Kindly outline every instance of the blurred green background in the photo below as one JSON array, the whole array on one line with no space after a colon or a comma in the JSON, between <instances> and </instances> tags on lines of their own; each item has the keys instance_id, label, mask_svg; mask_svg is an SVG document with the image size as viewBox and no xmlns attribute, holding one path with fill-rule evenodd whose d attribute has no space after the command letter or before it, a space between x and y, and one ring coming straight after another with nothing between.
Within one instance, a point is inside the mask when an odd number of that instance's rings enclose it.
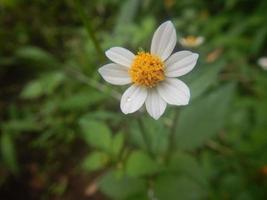
<instances>
[{"instance_id":1,"label":"blurred green background","mask_svg":"<svg viewBox=\"0 0 267 200\"><path fill-rule=\"evenodd\" d=\"M267 199L267 71L257 64L259 58L267 55L267 1L263 0L161 0L92 0L88 1L70 0L0 0L0 199L6 200L15 199L49 199L62 200L86 199L99 200L109 199L122 200L162 200L217 199L254 200ZM103 81L96 71L100 66L109 62L95 46L92 37L96 37L96 42L104 50L114 46L123 46L136 53L140 47L148 51L153 31L165 20L172 20L177 30L178 40L189 36L204 37L205 41L201 44L192 46L177 44L176 50L188 49L200 54L199 61L193 72L181 78L191 87L192 99L187 107L169 107L163 117L156 122L145 113L126 116L120 112L119 103L114 97L123 92L125 88L114 87ZM145 129L151 148L149 153L141 134ZM179 112L178 122L172 122L175 112ZM136 117L143 119L144 126L140 128ZM174 145L171 154L169 150L170 140ZM171 131L175 134L174 139L169 140Z\"/></svg>"}]
</instances>

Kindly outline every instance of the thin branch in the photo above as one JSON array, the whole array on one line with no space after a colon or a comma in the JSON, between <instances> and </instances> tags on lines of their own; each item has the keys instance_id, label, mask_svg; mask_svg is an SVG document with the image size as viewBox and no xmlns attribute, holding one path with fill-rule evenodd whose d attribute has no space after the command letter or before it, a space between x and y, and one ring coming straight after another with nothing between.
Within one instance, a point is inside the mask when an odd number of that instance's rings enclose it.
<instances>
[{"instance_id":1,"label":"thin branch","mask_svg":"<svg viewBox=\"0 0 267 200\"><path fill-rule=\"evenodd\" d=\"M179 112L180 114L179 110L177 110L174 115L173 122L172 120L172 125L170 131L169 143L166 156L166 161L168 162L172 155L174 150L175 150L175 146L176 140L175 138L177 125L178 124Z\"/></svg>"},{"instance_id":2,"label":"thin branch","mask_svg":"<svg viewBox=\"0 0 267 200\"><path fill-rule=\"evenodd\" d=\"M143 121L140 116L137 118L138 125L139 123L140 131L141 133L143 138L146 145L147 150L150 156L152 157L154 156L153 153L151 146L150 140L146 132L145 127Z\"/></svg>"},{"instance_id":3,"label":"thin branch","mask_svg":"<svg viewBox=\"0 0 267 200\"><path fill-rule=\"evenodd\" d=\"M81 72L72 68L67 68L66 73L68 75L73 78L74 78L79 81L83 83L88 85L89 86L98 90L101 92L107 93L108 89L106 86L94 80L89 78ZM120 101L121 97L121 94L115 90L110 90L110 93L112 97Z\"/></svg>"}]
</instances>

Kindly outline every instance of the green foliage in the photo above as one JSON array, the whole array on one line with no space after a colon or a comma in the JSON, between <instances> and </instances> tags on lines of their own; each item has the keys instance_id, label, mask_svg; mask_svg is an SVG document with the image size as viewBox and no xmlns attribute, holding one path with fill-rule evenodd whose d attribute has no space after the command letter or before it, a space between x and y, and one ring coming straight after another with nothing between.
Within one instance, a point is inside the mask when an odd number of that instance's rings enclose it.
<instances>
[{"instance_id":1,"label":"green foliage","mask_svg":"<svg viewBox=\"0 0 267 200\"><path fill-rule=\"evenodd\" d=\"M78 111L90 106L91 106L100 102L104 99L103 95L98 92L93 91L89 90L85 90L87 91L82 91L78 93L76 94L78 95L68 97L67 99L60 104L60 108L65 111Z\"/></svg>"},{"instance_id":2,"label":"green foliage","mask_svg":"<svg viewBox=\"0 0 267 200\"><path fill-rule=\"evenodd\" d=\"M108 127L103 123L96 121L91 120L91 121L82 120L81 119L80 124L82 131L82 136L87 144L104 151L109 151L111 147L112 139L111 133Z\"/></svg>"},{"instance_id":3,"label":"green foliage","mask_svg":"<svg viewBox=\"0 0 267 200\"><path fill-rule=\"evenodd\" d=\"M148 156L145 152L139 151L135 151L133 152L132 152L128 159L126 163L126 173L130 176L134 177L147 176L152 175L159 170L159 167L157 163Z\"/></svg>"},{"instance_id":4,"label":"green foliage","mask_svg":"<svg viewBox=\"0 0 267 200\"><path fill-rule=\"evenodd\" d=\"M224 66L224 63L221 61L210 65L203 65L197 69L196 70L190 77L189 81L189 85L191 90L192 95L192 99L194 99L198 97L205 92L213 85L217 82L218 75Z\"/></svg>"},{"instance_id":5,"label":"green foliage","mask_svg":"<svg viewBox=\"0 0 267 200\"><path fill-rule=\"evenodd\" d=\"M161 176L156 180L155 187L156 194L159 199L174 200L178 199L176 198L187 200L200 199L204 199L204 197L205 191L198 185L193 181L184 176L179 177L171 175L165 175Z\"/></svg>"},{"instance_id":6,"label":"green foliage","mask_svg":"<svg viewBox=\"0 0 267 200\"><path fill-rule=\"evenodd\" d=\"M16 157L16 153L15 146L13 139L8 133L3 133L5 134L2 134L0 139L1 143L1 153L3 161L7 167L12 173L17 174L19 169Z\"/></svg>"},{"instance_id":7,"label":"green foliage","mask_svg":"<svg viewBox=\"0 0 267 200\"><path fill-rule=\"evenodd\" d=\"M120 133L115 134L112 141L112 146L111 153L116 157L118 157L120 153L123 149L124 142L125 138L125 134L122 132L118 132Z\"/></svg>"},{"instance_id":8,"label":"green foliage","mask_svg":"<svg viewBox=\"0 0 267 200\"><path fill-rule=\"evenodd\" d=\"M150 142L150 145L153 153L157 155L160 155L165 153L167 149L168 143L168 139L169 133L167 132L163 123L155 123L155 121L149 117L147 117L143 119L145 121L144 126L147 135ZM143 137L142 136L141 129L135 121L134 120L131 124L131 130L130 134L132 143L137 146L144 149L147 149L146 144Z\"/></svg>"},{"instance_id":9,"label":"green foliage","mask_svg":"<svg viewBox=\"0 0 267 200\"><path fill-rule=\"evenodd\" d=\"M182 149L193 149L200 146L209 139L217 133L218 133L223 126L228 113L230 109L231 100L234 93L234 85L226 85L214 92L204 97L200 100L194 104L189 107L185 108L181 113L180 118L179 125L176 130L176 140L177 148Z\"/></svg>"},{"instance_id":10,"label":"green foliage","mask_svg":"<svg viewBox=\"0 0 267 200\"><path fill-rule=\"evenodd\" d=\"M136 196L141 193L141 194L145 192L145 181L140 179L133 178L125 176L121 176L121 172L119 171L110 171L101 178L100 183L100 188L104 193L113 198L118 200L122 199L126 199L131 197Z\"/></svg>"},{"instance_id":11,"label":"green foliage","mask_svg":"<svg viewBox=\"0 0 267 200\"><path fill-rule=\"evenodd\" d=\"M180 152L176 152L175 154L171 156L170 160L166 168L166 172L174 174L178 176L185 176L187 177L196 183L199 187L208 188L208 185L206 177L204 171L203 167L192 155L185 153ZM206 191L207 192L202 192L204 193L208 192Z\"/></svg>"},{"instance_id":12,"label":"green foliage","mask_svg":"<svg viewBox=\"0 0 267 200\"><path fill-rule=\"evenodd\" d=\"M44 50L43 50L40 48L32 46L26 46L18 49L17 50L15 53L16 57L26 63L31 64L37 67L59 67L59 64L55 57L51 54Z\"/></svg>"},{"instance_id":13,"label":"green foliage","mask_svg":"<svg viewBox=\"0 0 267 200\"><path fill-rule=\"evenodd\" d=\"M40 78L27 84L21 93L21 97L27 99L32 99L40 97L43 95L51 95L60 85L64 80L64 75L60 72L55 72L51 73L48 73L43 76Z\"/></svg>"},{"instance_id":14,"label":"green foliage","mask_svg":"<svg viewBox=\"0 0 267 200\"><path fill-rule=\"evenodd\" d=\"M91 172L92 171L103 169L107 163L109 158L108 155L102 152L95 152L86 157L82 164L84 169L87 171Z\"/></svg>"}]
</instances>

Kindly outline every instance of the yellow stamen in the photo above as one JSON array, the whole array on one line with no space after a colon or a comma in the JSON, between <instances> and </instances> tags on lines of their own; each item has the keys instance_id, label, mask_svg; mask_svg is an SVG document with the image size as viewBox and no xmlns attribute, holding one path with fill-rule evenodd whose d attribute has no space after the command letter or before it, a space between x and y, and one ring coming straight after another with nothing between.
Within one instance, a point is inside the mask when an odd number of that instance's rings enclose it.
<instances>
[{"instance_id":1,"label":"yellow stamen","mask_svg":"<svg viewBox=\"0 0 267 200\"><path fill-rule=\"evenodd\" d=\"M138 85L149 87L154 87L158 83L163 80L165 79L164 72L164 64L162 60L157 56L144 52L138 52L138 53L135 57L131 66L129 73L133 82Z\"/></svg>"}]
</instances>

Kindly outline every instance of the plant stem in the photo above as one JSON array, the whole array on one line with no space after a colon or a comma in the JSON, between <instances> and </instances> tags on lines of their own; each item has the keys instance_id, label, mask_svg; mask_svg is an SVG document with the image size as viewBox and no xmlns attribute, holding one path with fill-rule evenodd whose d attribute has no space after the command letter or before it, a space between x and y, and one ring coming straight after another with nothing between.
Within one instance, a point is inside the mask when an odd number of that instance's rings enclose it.
<instances>
[{"instance_id":1,"label":"plant stem","mask_svg":"<svg viewBox=\"0 0 267 200\"><path fill-rule=\"evenodd\" d=\"M101 47L99 42L96 37L96 35L94 31L93 27L90 21L87 17L84 9L81 4L80 0L75 0L77 10L84 25L91 40L92 41L95 48L98 53L101 57L101 59L104 58L104 53Z\"/></svg>"},{"instance_id":2,"label":"plant stem","mask_svg":"<svg viewBox=\"0 0 267 200\"><path fill-rule=\"evenodd\" d=\"M143 121L140 116L137 119L138 125L139 123L140 131L141 133L144 141L146 145L147 151L152 158L154 156L153 153L151 146L150 140L146 132L145 127Z\"/></svg>"},{"instance_id":3,"label":"plant stem","mask_svg":"<svg viewBox=\"0 0 267 200\"><path fill-rule=\"evenodd\" d=\"M167 163L171 157L174 150L175 150L175 146L176 142L175 140L176 130L178 122L179 114L180 113L179 110L177 110L174 115L174 116L171 129L170 128L169 144L167 151L166 159Z\"/></svg>"},{"instance_id":4,"label":"plant stem","mask_svg":"<svg viewBox=\"0 0 267 200\"><path fill-rule=\"evenodd\" d=\"M81 72L72 68L67 68L66 70L66 74L71 77L74 78L79 81L90 86L91 87L96 89L100 91L100 92L107 93L110 89L108 91L107 86L106 86L94 80L89 78ZM114 90L111 90L110 95L117 100L120 101L121 97L121 95L118 91Z\"/></svg>"}]
</instances>

